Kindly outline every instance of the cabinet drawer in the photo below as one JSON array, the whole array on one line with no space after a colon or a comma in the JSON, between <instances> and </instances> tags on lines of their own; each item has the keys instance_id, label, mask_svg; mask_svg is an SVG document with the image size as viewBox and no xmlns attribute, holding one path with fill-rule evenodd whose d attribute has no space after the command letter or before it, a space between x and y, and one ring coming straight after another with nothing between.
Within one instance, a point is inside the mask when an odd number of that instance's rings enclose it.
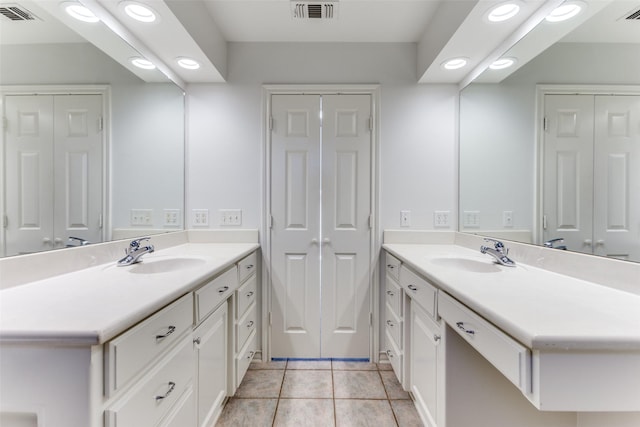
<instances>
[{"instance_id":1,"label":"cabinet drawer","mask_svg":"<svg viewBox=\"0 0 640 427\"><path fill-rule=\"evenodd\" d=\"M257 311L256 308L256 304L253 304L248 310L243 317L238 320L236 324L236 350L239 351L244 345L247 339L252 332L256 330L256 326L257 320L256 315Z\"/></svg>"},{"instance_id":2,"label":"cabinet drawer","mask_svg":"<svg viewBox=\"0 0 640 427\"><path fill-rule=\"evenodd\" d=\"M258 253L254 252L240 261L238 263L238 275L239 283L241 283L249 276L256 271L257 265L257 254Z\"/></svg>"},{"instance_id":3,"label":"cabinet drawer","mask_svg":"<svg viewBox=\"0 0 640 427\"><path fill-rule=\"evenodd\" d=\"M255 346L257 333L253 332L250 336L245 345L242 349L238 354L235 361L236 367L235 371L236 373L236 384L240 385L249 366L255 354Z\"/></svg>"},{"instance_id":4,"label":"cabinet drawer","mask_svg":"<svg viewBox=\"0 0 640 427\"><path fill-rule=\"evenodd\" d=\"M384 350L388 358L397 377L400 381L403 377L402 368L403 370L403 354L393 341L393 339L390 334L389 331L385 331L385 346Z\"/></svg>"},{"instance_id":5,"label":"cabinet drawer","mask_svg":"<svg viewBox=\"0 0 640 427\"><path fill-rule=\"evenodd\" d=\"M387 273L397 281L399 280L400 275L400 271L401 261L396 258L392 255L386 252L385 261L385 269Z\"/></svg>"},{"instance_id":6,"label":"cabinet drawer","mask_svg":"<svg viewBox=\"0 0 640 427\"><path fill-rule=\"evenodd\" d=\"M441 317L461 336L508 379L526 393L530 393L531 375L531 351L520 344L453 298L444 293L440 293L438 309Z\"/></svg>"},{"instance_id":7,"label":"cabinet drawer","mask_svg":"<svg viewBox=\"0 0 640 427\"><path fill-rule=\"evenodd\" d=\"M219 304L230 296L237 286L237 268L234 266L197 290L195 291L196 319L196 323L199 323L207 317Z\"/></svg>"},{"instance_id":8,"label":"cabinet drawer","mask_svg":"<svg viewBox=\"0 0 640 427\"><path fill-rule=\"evenodd\" d=\"M192 385L194 355L191 337L184 339L179 345L130 391L126 393L113 405L105 411L105 423L107 427L129 427L154 426L168 413L179 399Z\"/></svg>"},{"instance_id":9,"label":"cabinet drawer","mask_svg":"<svg viewBox=\"0 0 640 427\"><path fill-rule=\"evenodd\" d=\"M243 316L249 306L256 300L257 286L257 280L255 275L252 275L238 290L236 299L237 303L236 310L236 316L239 318Z\"/></svg>"},{"instance_id":10,"label":"cabinet drawer","mask_svg":"<svg viewBox=\"0 0 640 427\"><path fill-rule=\"evenodd\" d=\"M387 274L385 282L385 299L387 303L392 309L397 316L402 316L402 307L403 293L402 289L390 275Z\"/></svg>"},{"instance_id":11,"label":"cabinet drawer","mask_svg":"<svg viewBox=\"0 0 640 427\"><path fill-rule=\"evenodd\" d=\"M187 331L191 329L193 321L193 296L189 293L114 339L105 344L105 374L106 392L108 396L123 386L134 376L174 343Z\"/></svg>"},{"instance_id":12,"label":"cabinet drawer","mask_svg":"<svg viewBox=\"0 0 640 427\"><path fill-rule=\"evenodd\" d=\"M400 283L405 291L412 299L412 301L418 303L430 316L435 317L436 311L436 301L437 289L425 280L403 265L401 268L400 277Z\"/></svg>"},{"instance_id":13,"label":"cabinet drawer","mask_svg":"<svg viewBox=\"0 0 640 427\"><path fill-rule=\"evenodd\" d=\"M397 348L402 348L402 337L403 323L395 314L389 305L390 304L386 304L385 328L392 338Z\"/></svg>"},{"instance_id":14,"label":"cabinet drawer","mask_svg":"<svg viewBox=\"0 0 640 427\"><path fill-rule=\"evenodd\" d=\"M184 395L176 405L176 406L167 417L162 422L158 427L178 427L195 426L197 421L195 415L195 394L193 388L190 388Z\"/></svg>"}]
</instances>

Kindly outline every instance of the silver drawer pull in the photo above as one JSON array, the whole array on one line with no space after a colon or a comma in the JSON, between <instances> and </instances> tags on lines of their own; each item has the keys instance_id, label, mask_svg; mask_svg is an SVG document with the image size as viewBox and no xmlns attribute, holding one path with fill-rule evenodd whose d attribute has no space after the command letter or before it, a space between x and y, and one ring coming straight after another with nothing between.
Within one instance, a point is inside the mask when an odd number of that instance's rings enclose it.
<instances>
[{"instance_id":1,"label":"silver drawer pull","mask_svg":"<svg viewBox=\"0 0 640 427\"><path fill-rule=\"evenodd\" d=\"M393 327L394 327L394 323L390 320L386 320L388 321L386 322L388 326Z\"/></svg>"},{"instance_id":2,"label":"silver drawer pull","mask_svg":"<svg viewBox=\"0 0 640 427\"><path fill-rule=\"evenodd\" d=\"M418 289L415 285L408 285L408 289L410 289L410 290L415 292L419 290Z\"/></svg>"},{"instance_id":3,"label":"silver drawer pull","mask_svg":"<svg viewBox=\"0 0 640 427\"><path fill-rule=\"evenodd\" d=\"M392 352L390 351L392 350L387 350L386 353L389 358L393 358L394 357Z\"/></svg>"},{"instance_id":4,"label":"silver drawer pull","mask_svg":"<svg viewBox=\"0 0 640 427\"><path fill-rule=\"evenodd\" d=\"M229 289L229 286L224 286L220 288L219 287L218 292L219 294L223 294L225 292Z\"/></svg>"},{"instance_id":5,"label":"silver drawer pull","mask_svg":"<svg viewBox=\"0 0 640 427\"><path fill-rule=\"evenodd\" d=\"M247 293L246 296L247 297L249 298L253 296L255 294L253 293L255 292L251 291Z\"/></svg>"},{"instance_id":6,"label":"silver drawer pull","mask_svg":"<svg viewBox=\"0 0 640 427\"><path fill-rule=\"evenodd\" d=\"M464 322L457 322L456 325L458 328L468 334L473 335L475 334L475 331L470 329L466 329L465 325L464 327Z\"/></svg>"},{"instance_id":7,"label":"silver drawer pull","mask_svg":"<svg viewBox=\"0 0 640 427\"><path fill-rule=\"evenodd\" d=\"M394 296L394 293L391 291L389 290L385 293L388 293L386 294L392 297Z\"/></svg>"},{"instance_id":8,"label":"silver drawer pull","mask_svg":"<svg viewBox=\"0 0 640 427\"><path fill-rule=\"evenodd\" d=\"M247 328L251 328L254 324L254 323L253 319L252 321L248 322L247 326L246 324Z\"/></svg>"},{"instance_id":9,"label":"silver drawer pull","mask_svg":"<svg viewBox=\"0 0 640 427\"><path fill-rule=\"evenodd\" d=\"M169 326L167 332L164 334L160 334L155 336L156 341L158 341L162 340L170 335L175 331L176 327L174 326Z\"/></svg>"},{"instance_id":10,"label":"silver drawer pull","mask_svg":"<svg viewBox=\"0 0 640 427\"><path fill-rule=\"evenodd\" d=\"M194 343L197 345L199 345L201 343L201 339L202 338L198 337L194 339L193 342Z\"/></svg>"},{"instance_id":11,"label":"silver drawer pull","mask_svg":"<svg viewBox=\"0 0 640 427\"><path fill-rule=\"evenodd\" d=\"M434 342L438 342L441 338L441 336L436 334L434 334L433 338Z\"/></svg>"},{"instance_id":12,"label":"silver drawer pull","mask_svg":"<svg viewBox=\"0 0 640 427\"><path fill-rule=\"evenodd\" d=\"M251 351L247 357L247 359L251 360L254 356L255 352L253 351Z\"/></svg>"},{"instance_id":13,"label":"silver drawer pull","mask_svg":"<svg viewBox=\"0 0 640 427\"><path fill-rule=\"evenodd\" d=\"M155 398L156 402L160 401L166 398L172 393L175 388L176 384L173 382L169 382L168 385L169 387L167 391L164 395L159 395L155 396Z\"/></svg>"},{"instance_id":14,"label":"silver drawer pull","mask_svg":"<svg viewBox=\"0 0 640 427\"><path fill-rule=\"evenodd\" d=\"M248 271L249 270L251 269L255 266L253 264L250 264L245 267Z\"/></svg>"},{"instance_id":15,"label":"silver drawer pull","mask_svg":"<svg viewBox=\"0 0 640 427\"><path fill-rule=\"evenodd\" d=\"M395 267L394 265L390 264L389 265L388 263L387 268L392 269L396 268Z\"/></svg>"}]
</instances>

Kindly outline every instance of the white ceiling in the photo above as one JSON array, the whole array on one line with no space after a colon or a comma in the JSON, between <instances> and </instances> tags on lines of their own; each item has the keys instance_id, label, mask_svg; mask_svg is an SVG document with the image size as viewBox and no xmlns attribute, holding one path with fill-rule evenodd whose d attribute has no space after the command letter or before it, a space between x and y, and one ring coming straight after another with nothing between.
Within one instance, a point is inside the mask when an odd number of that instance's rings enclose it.
<instances>
[{"instance_id":1,"label":"white ceiling","mask_svg":"<svg viewBox=\"0 0 640 427\"><path fill-rule=\"evenodd\" d=\"M141 24L127 19L119 6L120 0L80 0L85 4L102 9L118 29L117 33L131 44L141 46L138 50L164 62L168 74L184 82L221 82L226 80L226 42L315 42L416 43L419 67L417 71L418 81L425 83L458 83L469 78L471 70L483 68L488 58L505 53L509 44L517 41L542 11L562 0L521 0L522 11L515 20L498 25L487 22L484 16L489 9L504 0L339 0L337 18L332 20L297 20L292 18L290 0L137 0L149 5L160 14L160 21L152 24ZM563 40L573 42L640 42L640 20L622 23L618 19L624 14L640 7L640 0L590 0L592 11L604 9ZM19 28L11 22L3 21L0 27L0 43L55 42L79 42L78 33L92 41L91 31L81 30L76 23L72 32L54 18L59 9L57 0L0 0L0 4L18 3L32 9L43 20ZM519 44L531 57L566 35L570 30L555 30L544 36L530 37ZM467 56L471 64L465 69L454 72L445 72L440 65L446 59L455 56ZM174 66L177 56L192 56L204 64L203 68L195 73Z\"/></svg>"}]
</instances>

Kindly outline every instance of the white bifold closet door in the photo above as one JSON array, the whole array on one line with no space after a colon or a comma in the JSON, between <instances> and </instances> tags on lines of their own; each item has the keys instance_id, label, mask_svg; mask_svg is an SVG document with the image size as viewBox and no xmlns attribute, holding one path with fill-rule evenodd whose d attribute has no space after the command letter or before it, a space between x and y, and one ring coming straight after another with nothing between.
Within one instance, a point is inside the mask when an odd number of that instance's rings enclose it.
<instances>
[{"instance_id":1,"label":"white bifold closet door","mask_svg":"<svg viewBox=\"0 0 640 427\"><path fill-rule=\"evenodd\" d=\"M582 252L640 261L640 246L638 240L640 226L640 96L608 95L545 95L545 117L547 121L544 144L544 214L543 239L564 238L567 249Z\"/></svg>"},{"instance_id":2,"label":"white bifold closet door","mask_svg":"<svg viewBox=\"0 0 640 427\"><path fill-rule=\"evenodd\" d=\"M5 97L5 112L7 119L5 134L6 147L5 156L5 179L6 209L5 250L6 256L64 247L71 236L94 242L102 242L103 167L102 95L12 95Z\"/></svg>"},{"instance_id":3,"label":"white bifold closet door","mask_svg":"<svg viewBox=\"0 0 640 427\"><path fill-rule=\"evenodd\" d=\"M271 321L271 357L327 358L331 357L368 358L370 354L371 316L370 290L371 276L370 256L371 234L370 224L371 206L371 95L272 95L271 107L273 127L271 135Z\"/></svg>"}]
</instances>

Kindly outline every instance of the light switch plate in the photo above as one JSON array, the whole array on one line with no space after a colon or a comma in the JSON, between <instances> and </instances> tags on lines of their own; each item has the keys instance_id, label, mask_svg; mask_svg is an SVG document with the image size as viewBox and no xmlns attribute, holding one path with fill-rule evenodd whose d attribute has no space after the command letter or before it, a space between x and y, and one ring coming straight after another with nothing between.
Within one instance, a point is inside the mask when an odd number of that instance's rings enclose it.
<instances>
[{"instance_id":1,"label":"light switch plate","mask_svg":"<svg viewBox=\"0 0 640 427\"><path fill-rule=\"evenodd\" d=\"M463 226L466 227L479 227L480 225L480 211L464 211L463 214Z\"/></svg>"},{"instance_id":2,"label":"light switch plate","mask_svg":"<svg viewBox=\"0 0 640 427\"><path fill-rule=\"evenodd\" d=\"M237 226L242 225L242 209L221 209L219 211L220 219L219 224L222 226Z\"/></svg>"},{"instance_id":3,"label":"light switch plate","mask_svg":"<svg viewBox=\"0 0 640 427\"><path fill-rule=\"evenodd\" d=\"M192 209L192 225L196 227L203 227L209 225L209 213L208 209Z\"/></svg>"},{"instance_id":4,"label":"light switch plate","mask_svg":"<svg viewBox=\"0 0 640 427\"><path fill-rule=\"evenodd\" d=\"M434 227L441 228L446 228L450 227L450 211L435 211L434 214Z\"/></svg>"},{"instance_id":5,"label":"light switch plate","mask_svg":"<svg viewBox=\"0 0 640 427\"><path fill-rule=\"evenodd\" d=\"M400 214L400 226L403 227L410 227L411 225L411 211L407 210L402 210Z\"/></svg>"},{"instance_id":6,"label":"light switch plate","mask_svg":"<svg viewBox=\"0 0 640 427\"><path fill-rule=\"evenodd\" d=\"M132 209L130 212L130 226L149 226L153 224L152 217L153 212L152 209Z\"/></svg>"}]
</instances>

